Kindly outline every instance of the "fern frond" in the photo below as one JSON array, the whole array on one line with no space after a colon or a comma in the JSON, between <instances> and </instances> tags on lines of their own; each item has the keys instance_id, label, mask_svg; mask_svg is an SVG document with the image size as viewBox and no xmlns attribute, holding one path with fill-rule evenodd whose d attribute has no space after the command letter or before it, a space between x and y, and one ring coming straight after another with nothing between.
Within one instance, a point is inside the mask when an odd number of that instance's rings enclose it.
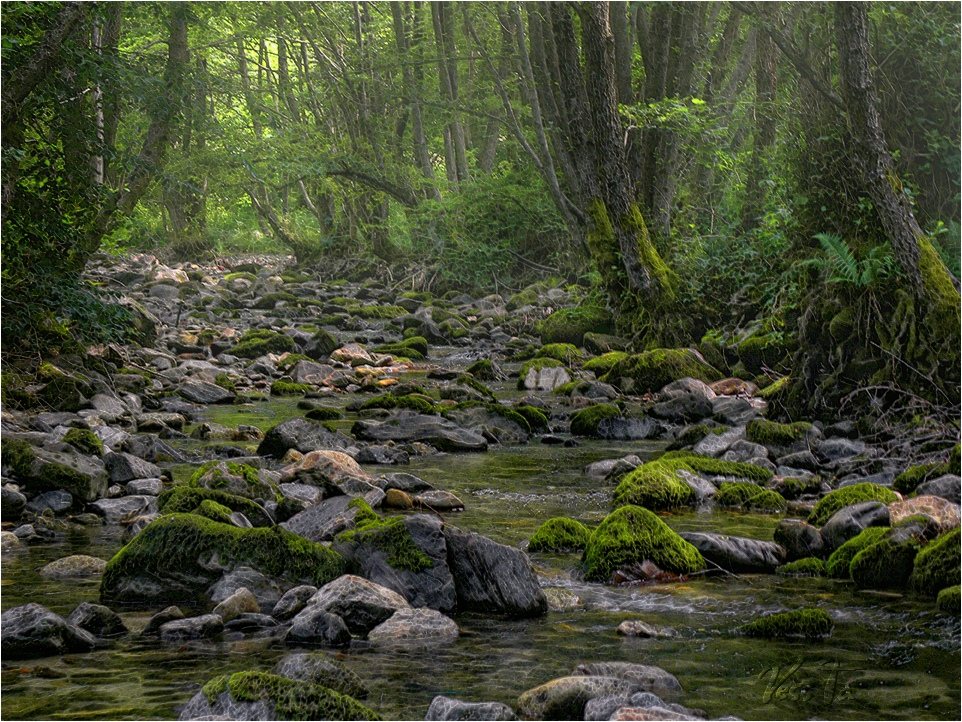
<instances>
[{"instance_id":1,"label":"fern frond","mask_svg":"<svg viewBox=\"0 0 962 722\"><path fill-rule=\"evenodd\" d=\"M835 273L830 281L848 283L860 286L861 274L858 262L849 246L838 235L827 233L819 233L814 236L820 243L828 258Z\"/></svg>"}]
</instances>

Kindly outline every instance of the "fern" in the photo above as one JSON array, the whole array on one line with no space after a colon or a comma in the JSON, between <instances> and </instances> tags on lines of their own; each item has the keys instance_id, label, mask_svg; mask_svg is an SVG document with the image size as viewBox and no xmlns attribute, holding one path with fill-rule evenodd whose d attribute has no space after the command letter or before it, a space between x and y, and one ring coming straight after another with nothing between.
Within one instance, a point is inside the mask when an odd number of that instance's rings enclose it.
<instances>
[{"instance_id":1,"label":"fern","mask_svg":"<svg viewBox=\"0 0 962 722\"><path fill-rule=\"evenodd\" d=\"M807 260L801 264L829 271L828 282L844 284L859 288L867 288L888 277L896 270L895 261L888 249L883 246L871 247L864 259L859 260L846 242L837 235L828 233L820 233L813 236L820 242L825 256Z\"/></svg>"}]
</instances>

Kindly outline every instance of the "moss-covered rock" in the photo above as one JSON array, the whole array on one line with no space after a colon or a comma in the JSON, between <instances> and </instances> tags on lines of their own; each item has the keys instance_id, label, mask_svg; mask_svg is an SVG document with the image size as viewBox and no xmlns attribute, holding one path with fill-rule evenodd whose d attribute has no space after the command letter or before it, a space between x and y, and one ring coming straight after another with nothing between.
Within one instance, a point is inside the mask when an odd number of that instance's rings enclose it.
<instances>
[{"instance_id":1,"label":"moss-covered rock","mask_svg":"<svg viewBox=\"0 0 962 722\"><path fill-rule=\"evenodd\" d=\"M808 518L808 522L817 526L822 526L838 511L844 507L868 501L878 501L885 504L889 504L898 500L898 495L890 489L873 483L865 482L836 489L825 496L814 507Z\"/></svg>"},{"instance_id":2,"label":"moss-covered rock","mask_svg":"<svg viewBox=\"0 0 962 722\"><path fill-rule=\"evenodd\" d=\"M536 332L541 336L543 343L569 343L579 347L583 345L584 335L589 332L606 333L612 333L614 329L613 319L609 311L600 305L584 305L571 308L566 308L556 311L536 324Z\"/></svg>"},{"instance_id":3,"label":"moss-covered rock","mask_svg":"<svg viewBox=\"0 0 962 722\"><path fill-rule=\"evenodd\" d=\"M617 364L625 360L628 356L627 352L619 351L611 351L598 356L594 357L583 364L582 368L587 371L593 372L596 377L600 377L607 373Z\"/></svg>"},{"instance_id":4,"label":"moss-covered rock","mask_svg":"<svg viewBox=\"0 0 962 722\"><path fill-rule=\"evenodd\" d=\"M480 359L467 367L466 371L475 378L481 381L494 381L499 380L503 376L490 359Z\"/></svg>"},{"instance_id":5,"label":"moss-covered rock","mask_svg":"<svg viewBox=\"0 0 962 722\"><path fill-rule=\"evenodd\" d=\"M773 369L783 365L787 360L792 345L786 341L782 333L775 332L750 336L737 345L738 358L751 373L759 374L765 368Z\"/></svg>"},{"instance_id":6,"label":"moss-covered rock","mask_svg":"<svg viewBox=\"0 0 962 722\"><path fill-rule=\"evenodd\" d=\"M326 407L319 407L309 410L305 415L305 417L314 421L331 421L340 419L343 415L341 411L337 409Z\"/></svg>"},{"instance_id":7,"label":"moss-covered rock","mask_svg":"<svg viewBox=\"0 0 962 722\"><path fill-rule=\"evenodd\" d=\"M426 395L414 393L399 395L388 393L367 400L359 406L359 410L378 409L409 409L425 414L433 414L439 411L432 399Z\"/></svg>"},{"instance_id":8,"label":"moss-covered rock","mask_svg":"<svg viewBox=\"0 0 962 722\"><path fill-rule=\"evenodd\" d=\"M598 437L598 426L603 419L621 417L622 413L618 407L612 404L603 403L587 407L577 412L571 417L570 428L573 435L592 437Z\"/></svg>"},{"instance_id":9,"label":"moss-covered rock","mask_svg":"<svg viewBox=\"0 0 962 722\"><path fill-rule=\"evenodd\" d=\"M211 499L204 499L192 513L220 523L232 524L231 516L233 512L231 509Z\"/></svg>"},{"instance_id":10,"label":"moss-covered rock","mask_svg":"<svg viewBox=\"0 0 962 722\"><path fill-rule=\"evenodd\" d=\"M918 593L927 596L935 596L941 589L960 583L960 529L956 528L924 546L916 558L911 577L911 586Z\"/></svg>"},{"instance_id":11,"label":"moss-covered rock","mask_svg":"<svg viewBox=\"0 0 962 722\"><path fill-rule=\"evenodd\" d=\"M804 638L812 641L822 639L830 636L834 629L834 623L828 613L821 609L813 608L805 608L767 615L741 626L740 631L747 636L770 639L795 638Z\"/></svg>"},{"instance_id":12,"label":"moss-covered rock","mask_svg":"<svg viewBox=\"0 0 962 722\"><path fill-rule=\"evenodd\" d=\"M536 354L537 357L546 358L553 358L569 366L579 364L583 357L582 351L575 345L568 343L550 343L541 347Z\"/></svg>"},{"instance_id":13,"label":"moss-covered rock","mask_svg":"<svg viewBox=\"0 0 962 722\"><path fill-rule=\"evenodd\" d=\"M222 372L215 375L214 384L232 393L236 393L236 382L230 374Z\"/></svg>"},{"instance_id":14,"label":"moss-covered rock","mask_svg":"<svg viewBox=\"0 0 962 722\"><path fill-rule=\"evenodd\" d=\"M584 335L583 344L584 348L591 353L598 354L605 354L612 351L619 352L625 352L630 346L630 342L623 337L607 334L589 332Z\"/></svg>"},{"instance_id":15,"label":"moss-covered rock","mask_svg":"<svg viewBox=\"0 0 962 722\"><path fill-rule=\"evenodd\" d=\"M785 510L787 501L778 493L749 482L729 482L722 484L714 497L715 503L721 506L734 507L771 512L780 512Z\"/></svg>"},{"instance_id":16,"label":"moss-covered rock","mask_svg":"<svg viewBox=\"0 0 962 722\"><path fill-rule=\"evenodd\" d=\"M793 500L806 495L813 495L820 492L822 484L821 476L815 475L803 477L784 477L776 482L775 489L786 499Z\"/></svg>"},{"instance_id":17,"label":"moss-covered rock","mask_svg":"<svg viewBox=\"0 0 962 722\"><path fill-rule=\"evenodd\" d=\"M207 588L222 575L224 569L248 566L280 583L290 586L308 583L319 587L344 573L344 559L336 552L276 526L244 529L221 523L193 514L166 514L148 525L108 562L101 583L101 597L104 603L149 603L203 600Z\"/></svg>"},{"instance_id":18,"label":"moss-covered rock","mask_svg":"<svg viewBox=\"0 0 962 722\"><path fill-rule=\"evenodd\" d=\"M251 499L259 499L272 500L276 498L276 489L272 484L262 481L257 469L247 464L227 461L214 461L206 462L193 472L188 482L189 486L223 491Z\"/></svg>"},{"instance_id":19,"label":"moss-covered rock","mask_svg":"<svg viewBox=\"0 0 962 722\"><path fill-rule=\"evenodd\" d=\"M669 383L681 378L690 377L706 382L721 380L722 374L704 361L690 349L654 349L640 354L630 355L614 364L610 371L601 377L602 381L614 384L626 393L641 394L657 391Z\"/></svg>"},{"instance_id":20,"label":"moss-covered rock","mask_svg":"<svg viewBox=\"0 0 962 722\"><path fill-rule=\"evenodd\" d=\"M279 302L293 303L298 300L296 296L288 292L281 291L267 293L259 297L254 303L252 307L256 309L266 310L275 308Z\"/></svg>"},{"instance_id":21,"label":"moss-covered rock","mask_svg":"<svg viewBox=\"0 0 962 722\"><path fill-rule=\"evenodd\" d=\"M591 530L579 521L565 517L555 517L541 524L530 540L528 549L532 552L560 552L583 551L587 545Z\"/></svg>"},{"instance_id":22,"label":"moss-covered rock","mask_svg":"<svg viewBox=\"0 0 962 722\"><path fill-rule=\"evenodd\" d=\"M241 512L255 526L273 526L273 521L264 508L252 500L223 490L194 487L182 484L163 491L158 498L158 508L160 512L165 514L180 513L201 513L197 511L205 501L210 501L231 511Z\"/></svg>"},{"instance_id":23,"label":"moss-covered rock","mask_svg":"<svg viewBox=\"0 0 962 722\"><path fill-rule=\"evenodd\" d=\"M816 557L807 557L779 566L776 570L776 574L784 576L805 576L818 577L825 576L826 570L826 566L825 561Z\"/></svg>"},{"instance_id":24,"label":"moss-covered rock","mask_svg":"<svg viewBox=\"0 0 962 722\"><path fill-rule=\"evenodd\" d=\"M939 611L947 614L951 614L958 617L962 612L962 588L958 583L956 585L942 589L938 594L936 602L936 606Z\"/></svg>"},{"instance_id":25,"label":"moss-covered rock","mask_svg":"<svg viewBox=\"0 0 962 722\"><path fill-rule=\"evenodd\" d=\"M399 342L389 344L385 344L374 348L375 352L408 358L412 360L422 360L426 358L428 354L428 340L422 336L416 335L405 338L405 339Z\"/></svg>"},{"instance_id":26,"label":"moss-covered rock","mask_svg":"<svg viewBox=\"0 0 962 722\"><path fill-rule=\"evenodd\" d=\"M526 419L531 430L534 433L549 430L549 418L541 409L527 404L520 404L514 407L514 411Z\"/></svg>"},{"instance_id":27,"label":"moss-covered rock","mask_svg":"<svg viewBox=\"0 0 962 722\"><path fill-rule=\"evenodd\" d=\"M749 479L758 483L765 483L773 477L773 473L767 468L746 462L739 462L727 461L712 457L698 455L689 452L674 451L663 454L659 461L683 465L696 472L713 476L732 477Z\"/></svg>"},{"instance_id":28,"label":"moss-covered rock","mask_svg":"<svg viewBox=\"0 0 962 722\"><path fill-rule=\"evenodd\" d=\"M850 578L849 568L852 560L858 553L881 540L890 529L886 527L868 527L853 538L848 540L832 553L829 557L826 564L826 573L830 578L845 579Z\"/></svg>"},{"instance_id":29,"label":"moss-covered rock","mask_svg":"<svg viewBox=\"0 0 962 722\"><path fill-rule=\"evenodd\" d=\"M74 428L70 428L63 437L64 442L72 446L83 453L99 456L103 456L104 450L103 441L93 432L88 429Z\"/></svg>"},{"instance_id":30,"label":"moss-covered rock","mask_svg":"<svg viewBox=\"0 0 962 722\"><path fill-rule=\"evenodd\" d=\"M336 542L348 544L353 542L370 545L386 554L388 564L395 569L416 572L433 567L432 559L417 546L401 517L381 518L361 497L350 501L349 507L357 510L354 529L339 534L336 538Z\"/></svg>"},{"instance_id":31,"label":"moss-covered rock","mask_svg":"<svg viewBox=\"0 0 962 722\"><path fill-rule=\"evenodd\" d=\"M355 305L351 304L346 308L350 313L365 319L392 319L407 315L407 311L403 307L395 305Z\"/></svg>"},{"instance_id":32,"label":"moss-covered rock","mask_svg":"<svg viewBox=\"0 0 962 722\"><path fill-rule=\"evenodd\" d=\"M921 483L948 474L960 475L959 452L959 444L952 449L949 459L944 462L929 463L912 466L906 469L896 477L893 483L893 488L897 491L906 494L913 492Z\"/></svg>"},{"instance_id":33,"label":"moss-covered rock","mask_svg":"<svg viewBox=\"0 0 962 722\"><path fill-rule=\"evenodd\" d=\"M601 524L591 533L583 558L586 579L593 581L608 581L619 567L651 559L661 570L682 574L690 574L705 569L705 561L696 548L684 540L653 513L646 509L634 505L622 507L609 514Z\"/></svg>"},{"instance_id":34,"label":"moss-covered rock","mask_svg":"<svg viewBox=\"0 0 962 722\"><path fill-rule=\"evenodd\" d=\"M234 346L230 349L229 353L242 358L256 358L268 353L281 354L287 352L292 352L297 348L293 338L278 332L265 329L252 329L242 335Z\"/></svg>"},{"instance_id":35,"label":"moss-covered rock","mask_svg":"<svg viewBox=\"0 0 962 722\"><path fill-rule=\"evenodd\" d=\"M791 376L784 376L765 386L756 394L761 398L767 401L777 401L782 399L786 396L790 386L791 380Z\"/></svg>"},{"instance_id":36,"label":"moss-covered rock","mask_svg":"<svg viewBox=\"0 0 962 722\"><path fill-rule=\"evenodd\" d=\"M56 452L34 447L22 439L5 438L0 443L4 465L12 470L17 479L27 485L32 491L65 490L77 499L90 502L106 496L109 477L100 462L75 452Z\"/></svg>"},{"instance_id":37,"label":"moss-covered rock","mask_svg":"<svg viewBox=\"0 0 962 722\"><path fill-rule=\"evenodd\" d=\"M754 419L747 424L746 431L746 438L751 442L773 447L791 447L804 440L813 427L809 422L796 422L788 424L779 423L765 419Z\"/></svg>"},{"instance_id":38,"label":"moss-covered rock","mask_svg":"<svg viewBox=\"0 0 962 722\"><path fill-rule=\"evenodd\" d=\"M849 566L849 575L857 587L871 589L900 589L905 587L912 573L914 561L919 551L918 541L909 534L896 534L894 530L889 530L876 542L867 546L854 555Z\"/></svg>"},{"instance_id":39,"label":"moss-covered rock","mask_svg":"<svg viewBox=\"0 0 962 722\"><path fill-rule=\"evenodd\" d=\"M354 698L322 685L257 671L245 671L217 677L209 681L187 705L188 718L221 718L229 712L237 713L238 706L257 705L251 712L265 706L269 709L269 719L284 720L377 720L382 719L376 712Z\"/></svg>"},{"instance_id":40,"label":"moss-covered rock","mask_svg":"<svg viewBox=\"0 0 962 722\"><path fill-rule=\"evenodd\" d=\"M302 396L313 391L314 387L310 384L304 383L299 383L284 379L280 379L273 382L270 389L271 395L280 396Z\"/></svg>"},{"instance_id":41,"label":"moss-covered rock","mask_svg":"<svg viewBox=\"0 0 962 722\"><path fill-rule=\"evenodd\" d=\"M693 504L696 497L692 488L678 478L676 473L680 466L653 461L644 464L625 475L621 480L615 490L613 500L615 506L635 505L658 511L669 510Z\"/></svg>"}]
</instances>

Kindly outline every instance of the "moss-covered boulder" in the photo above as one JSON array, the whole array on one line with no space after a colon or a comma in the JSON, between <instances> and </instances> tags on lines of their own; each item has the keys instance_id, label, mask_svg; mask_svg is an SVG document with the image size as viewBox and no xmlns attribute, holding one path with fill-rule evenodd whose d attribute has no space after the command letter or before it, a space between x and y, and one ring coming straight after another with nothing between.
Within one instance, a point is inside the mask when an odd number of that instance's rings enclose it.
<instances>
[{"instance_id":1,"label":"moss-covered boulder","mask_svg":"<svg viewBox=\"0 0 962 722\"><path fill-rule=\"evenodd\" d=\"M536 531L529 541L529 552L560 552L583 551L587 545L591 530L579 521L565 517L555 517L543 523Z\"/></svg>"},{"instance_id":2,"label":"moss-covered boulder","mask_svg":"<svg viewBox=\"0 0 962 722\"><path fill-rule=\"evenodd\" d=\"M3 439L1 449L4 467L11 469L15 477L31 491L64 490L79 500L90 502L101 498L107 494L108 474L101 459L74 452L56 452L35 447L23 440L9 437Z\"/></svg>"},{"instance_id":3,"label":"moss-covered boulder","mask_svg":"<svg viewBox=\"0 0 962 722\"><path fill-rule=\"evenodd\" d=\"M837 512L845 507L869 501L877 501L885 504L889 504L898 500L898 495L890 489L870 482L863 482L834 490L821 499L814 507L808 518L808 522L817 526L822 526Z\"/></svg>"},{"instance_id":4,"label":"moss-covered boulder","mask_svg":"<svg viewBox=\"0 0 962 722\"><path fill-rule=\"evenodd\" d=\"M748 337L738 344L736 348L739 360L752 373L759 374L765 369L776 369L783 365L787 362L792 345L781 332L757 334Z\"/></svg>"},{"instance_id":5,"label":"moss-covered boulder","mask_svg":"<svg viewBox=\"0 0 962 722\"><path fill-rule=\"evenodd\" d=\"M299 383L286 379L278 379L271 384L270 391L271 395L278 396L303 396L313 391L315 387L307 383Z\"/></svg>"},{"instance_id":6,"label":"moss-covered boulder","mask_svg":"<svg viewBox=\"0 0 962 722\"><path fill-rule=\"evenodd\" d=\"M343 558L331 549L309 541L279 527L242 529L195 515L178 513L163 516L148 525L109 561L101 581L101 599L106 604L117 603L149 606L182 602L206 602L207 589L227 571L243 566L249 567L288 587L304 584L320 586L343 574L345 565Z\"/></svg>"},{"instance_id":7,"label":"moss-covered boulder","mask_svg":"<svg viewBox=\"0 0 962 722\"><path fill-rule=\"evenodd\" d=\"M422 336L416 335L404 339L399 342L381 345L373 349L376 353L390 354L396 356L404 357L413 360L422 360L426 358L428 354L428 340Z\"/></svg>"},{"instance_id":8,"label":"moss-covered boulder","mask_svg":"<svg viewBox=\"0 0 962 722\"><path fill-rule=\"evenodd\" d=\"M259 671L245 671L217 677L209 681L187 704L181 714L181 719L346 720L377 720L382 719L375 711L352 697L322 685Z\"/></svg>"},{"instance_id":9,"label":"moss-covered boulder","mask_svg":"<svg viewBox=\"0 0 962 722\"><path fill-rule=\"evenodd\" d=\"M821 609L813 608L805 608L767 615L741 626L740 630L745 636L771 639L796 638L802 638L812 641L823 639L831 635L834 629L834 623L828 613Z\"/></svg>"},{"instance_id":10,"label":"moss-covered boulder","mask_svg":"<svg viewBox=\"0 0 962 722\"><path fill-rule=\"evenodd\" d=\"M912 573L914 562L919 550L919 544L912 534L899 529L890 529L874 543L866 546L853 557L849 567L849 575L857 587L867 589L901 589L906 586Z\"/></svg>"},{"instance_id":11,"label":"moss-covered boulder","mask_svg":"<svg viewBox=\"0 0 962 722\"><path fill-rule=\"evenodd\" d=\"M932 597L946 587L960 584L960 529L956 528L924 546L916 558L910 582L913 589L920 594Z\"/></svg>"},{"instance_id":12,"label":"moss-covered boulder","mask_svg":"<svg viewBox=\"0 0 962 722\"><path fill-rule=\"evenodd\" d=\"M583 352L575 345L568 343L551 343L542 346L536 354L537 357L546 358L553 358L569 366L576 365L582 361L583 357Z\"/></svg>"},{"instance_id":13,"label":"moss-covered boulder","mask_svg":"<svg viewBox=\"0 0 962 722\"><path fill-rule=\"evenodd\" d=\"M818 577L825 576L826 568L825 561L816 557L807 557L779 566L776 570L776 574L783 576L804 577Z\"/></svg>"},{"instance_id":14,"label":"moss-covered boulder","mask_svg":"<svg viewBox=\"0 0 962 722\"><path fill-rule=\"evenodd\" d=\"M221 506L231 512L240 512L255 526L270 526L274 523L272 518L264 508L253 500L218 489L209 489L182 484L163 491L158 498L158 509L162 514L185 513L195 513L213 518L209 513ZM207 501L217 506L208 505L203 512L198 510Z\"/></svg>"},{"instance_id":15,"label":"moss-covered boulder","mask_svg":"<svg viewBox=\"0 0 962 722\"><path fill-rule=\"evenodd\" d=\"M723 377L719 371L704 361L700 356L690 349L655 349L638 354L630 355L615 363L611 369L600 379L605 382L611 383L626 393L641 394L657 391L673 381L686 377L690 377L707 383L719 380Z\"/></svg>"},{"instance_id":16,"label":"moss-covered boulder","mask_svg":"<svg viewBox=\"0 0 962 722\"><path fill-rule=\"evenodd\" d=\"M881 540L890 529L886 527L868 527L854 537L843 544L830 555L826 564L826 572L829 577L840 579L846 579L850 577L849 569L853 558L863 550Z\"/></svg>"},{"instance_id":17,"label":"moss-covered boulder","mask_svg":"<svg viewBox=\"0 0 962 722\"><path fill-rule=\"evenodd\" d=\"M424 414L435 414L438 410L434 400L424 394L414 393L396 395L391 393L387 393L369 399L360 404L357 410L380 409L409 409Z\"/></svg>"},{"instance_id":18,"label":"moss-covered boulder","mask_svg":"<svg viewBox=\"0 0 962 722\"><path fill-rule=\"evenodd\" d=\"M529 427L533 433L545 431L549 430L549 417L544 411L534 406L527 404L520 404L514 407L514 411L524 418L528 423Z\"/></svg>"},{"instance_id":19,"label":"moss-covered boulder","mask_svg":"<svg viewBox=\"0 0 962 722\"><path fill-rule=\"evenodd\" d=\"M259 471L255 468L247 464L227 461L210 461L205 463L193 472L188 483L189 486L222 491L235 495L251 499L276 500L277 490L273 484L262 480Z\"/></svg>"},{"instance_id":20,"label":"moss-covered boulder","mask_svg":"<svg viewBox=\"0 0 962 722\"><path fill-rule=\"evenodd\" d=\"M634 505L628 505L620 508L608 515L602 523L590 534L583 558L586 580L607 582L615 571L621 567L649 560L662 570L682 574L690 574L705 569L705 561L697 549L683 539L651 511Z\"/></svg>"},{"instance_id":21,"label":"moss-covered boulder","mask_svg":"<svg viewBox=\"0 0 962 722\"><path fill-rule=\"evenodd\" d=\"M746 431L746 437L749 441L763 445L778 452L784 452L802 450L806 445L806 440L814 433L812 424L805 422L797 422L785 424L764 419L754 419L747 424Z\"/></svg>"},{"instance_id":22,"label":"moss-covered boulder","mask_svg":"<svg viewBox=\"0 0 962 722\"><path fill-rule=\"evenodd\" d=\"M774 491L763 488L750 482L729 482L722 484L714 498L715 503L721 506L771 512L780 512L786 509L786 501L781 495Z\"/></svg>"},{"instance_id":23,"label":"moss-covered boulder","mask_svg":"<svg viewBox=\"0 0 962 722\"><path fill-rule=\"evenodd\" d=\"M536 332L541 336L543 343L569 343L579 347L583 345L585 333L592 332L609 334L614 331L613 319L609 311L600 305L583 305L572 308L566 308L556 311L536 324Z\"/></svg>"},{"instance_id":24,"label":"moss-covered boulder","mask_svg":"<svg viewBox=\"0 0 962 722\"><path fill-rule=\"evenodd\" d=\"M76 428L70 428L63 437L63 442L69 444L82 453L98 456L102 456L104 452L104 445L100 438L92 431L88 429Z\"/></svg>"},{"instance_id":25,"label":"moss-covered boulder","mask_svg":"<svg viewBox=\"0 0 962 722\"><path fill-rule=\"evenodd\" d=\"M340 533L336 540L339 545L368 545L387 554L387 563L394 569L416 572L433 567L433 560L417 546L401 517L381 518L361 497L350 501L350 507L357 510L354 529Z\"/></svg>"},{"instance_id":26,"label":"moss-covered boulder","mask_svg":"<svg viewBox=\"0 0 962 722\"><path fill-rule=\"evenodd\" d=\"M617 364L621 362L628 357L628 353L621 351L610 351L590 359L583 364L582 368L587 371L594 373L596 377L600 377L606 374Z\"/></svg>"},{"instance_id":27,"label":"moss-covered boulder","mask_svg":"<svg viewBox=\"0 0 962 722\"><path fill-rule=\"evenodd\" d=\"M267 329L252 329L243 334L229 351L230 354L243 358L256 358L268 353L281 354L287 352L293 352L296 348L296 344L291 336Z\"/></svg>"},{"instance_id":28,"label":"moss-covered boulder","mask_svg":"<svg viewBox=\"0 0 962 722\"><path fill-rule=\"evenodd\" d=\"M906 494L913 492L921 483L949 474L960 475L959 445L956 445L951 451L949 459L944 462L937 462L915 465L907 468L896 477L893 483L893 488L897 491Z\"/></svg>"},{"instance_id":29,"label":"moss-covered boulder","mask_svg":"<svg viewBox=\"0 0 962 722\"><path fill-rule=\"evenodd\" d=\"M578 436L593 437L599 437L598 426L603 419L622 417L621 409L612 404L602 403L587 407L575 413L571 418L571 433Z\"/></svg>"},{"instance_id":30,"label":"moss-covered boulder","mask_svg":"<svg viewBox=\"0 0 962 722\"><path fill-rule=\"evenodd\" d=\"M958 583L956 585L942 589L938 594L936 602L936 606L939 611L947 614L951 614L958 617L962 612L962 588Z\"/></svg>"}]
</instances>

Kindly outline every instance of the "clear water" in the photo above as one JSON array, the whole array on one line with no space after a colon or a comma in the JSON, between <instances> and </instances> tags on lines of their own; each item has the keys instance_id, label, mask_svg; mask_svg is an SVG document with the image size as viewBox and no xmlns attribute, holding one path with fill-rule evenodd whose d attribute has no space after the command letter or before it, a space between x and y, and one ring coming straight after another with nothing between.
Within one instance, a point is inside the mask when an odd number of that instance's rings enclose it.
<instances>
[{"instance_id":1,"label":"clear water","mask_svg":"<svg viewBox=\"0 0 962 722\"><path fill-rule=\"evenodd\" d=\"M579 663L618 660L658 665L677 675L686 692L683 702L715 716L736 715L745 719L958 719L960 710L960 621L935 613L933 604L906 597L858 592L843 582L758 575L699 579L682 584L615 588L578 581L576 556L532 555L543 586L559 588L578 598L577 606L537 620L509 621L476 615L456 616L464 634L453 644L425 649L385 650L359 644L337 656L365 680L372 693L368 701L388 719L421 719L435 694L513 704L522 691L569 672ZM89 654L2 664L3 719L171 719L205 681L217 674L246 669L267 670L288 650L275 641L260 640L163 646L131 637ZM405 469L461 496L468 509L446 520L511 545L522 544L545 518L562 514L595 523L604 517L610 501L610 486L589 480L581 471L590 461L633 453L649 455L662 447L653 443L586 442L574 449L537 444L494 449L485 454L441 455L417 459ZM52 582L36 573L45 563L68 554L85 553L108 559L120 546L118 530L106 528L71 533L65 541L3 556L2 609L35 600L64 615L82 600L97 601L97 584ZM757 614L805 605L826 608L837 624L832 638L819 644L741 639L733 628ZM770 540L777 518L763 515L693 512L665 517L678 530L712 530ZM297 412L292 401L261 403L255 409L215 409L211 420L269 425ZM619 638L614 629L627 618L675 629L674 639ZM138 630L150 616L145 613L122 613L130 629Z\"/></svg>"}]
</instances>

